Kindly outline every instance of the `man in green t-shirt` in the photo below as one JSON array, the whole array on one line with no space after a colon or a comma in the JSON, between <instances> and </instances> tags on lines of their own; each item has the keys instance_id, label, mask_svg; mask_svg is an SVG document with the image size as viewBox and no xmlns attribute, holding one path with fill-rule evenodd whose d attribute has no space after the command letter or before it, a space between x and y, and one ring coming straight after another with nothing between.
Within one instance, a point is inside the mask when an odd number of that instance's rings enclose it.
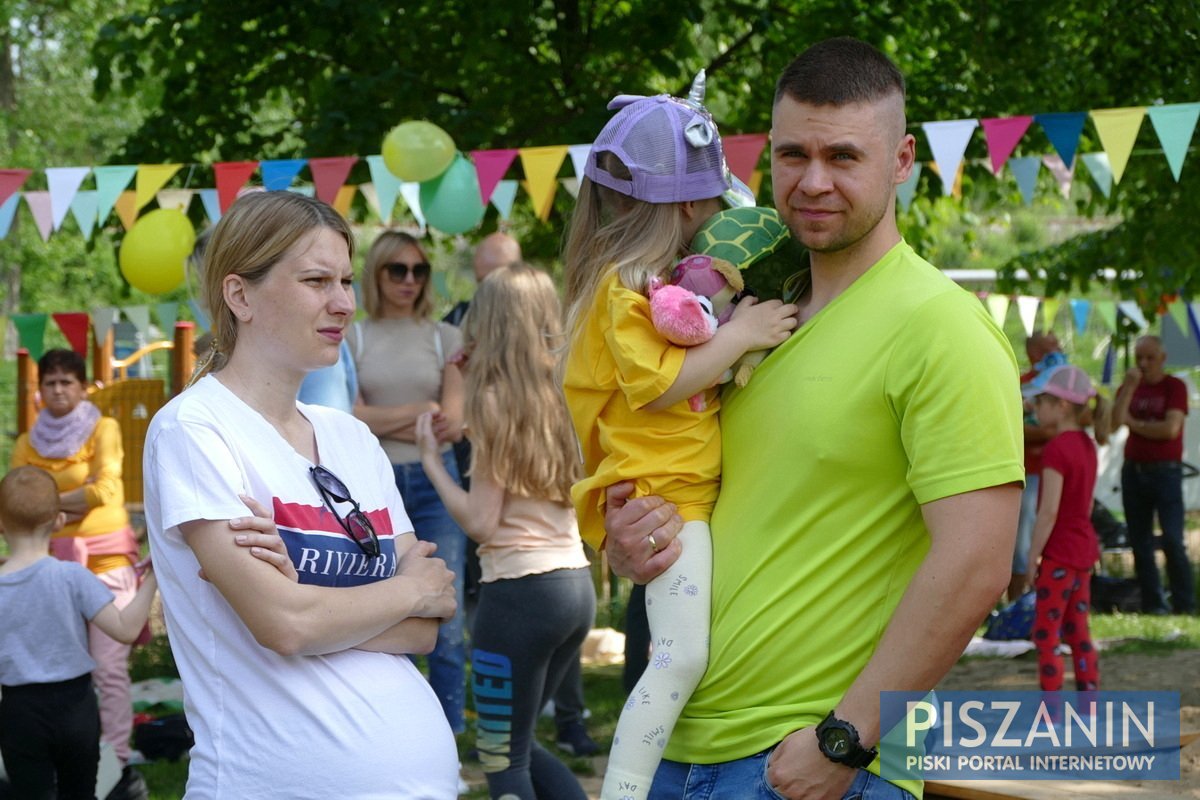
<instances>
[{"instance_id":1,"label":"man in green t-shirt","mask_svg":"<svg viewBox=\"0 0 1200 800\"><path fill-rule=\"evenodd\" d=\"M712 518L714 561L711 643L708 672L683 712L655 779L651 800L692 798L697 785L719 798L839 798L850 792L903 798L921 791L920 782L889 784L877 778L880 692L930 690L948 670L1008 583L1024 467L1017 363L1005 338L976 299L914 253L901 237L895 221L895 187L909 176L915 157L915 138L906 132L903 77L886 55L855 39L832 39L810 47L784 71L777 86L771 135L774 201L794 236L811 253L807 288L798 299L798 330L759 367L748 386L725 395L721 416L723 455L722 491ZM631 486L620 483L608 491L607 548L613 570L643 583L663 571L679 555L675 510L657 497L629 498Z\"/></svg>"}]
</instances>

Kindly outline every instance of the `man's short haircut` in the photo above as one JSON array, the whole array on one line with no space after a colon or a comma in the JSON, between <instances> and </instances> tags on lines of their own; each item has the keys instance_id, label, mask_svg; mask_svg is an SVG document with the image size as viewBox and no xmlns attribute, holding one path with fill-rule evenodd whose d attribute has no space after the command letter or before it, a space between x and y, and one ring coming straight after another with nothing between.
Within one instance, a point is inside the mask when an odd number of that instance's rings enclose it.
<instances>
[{"instance_id":1,"label":"man's short haircut","mask_svg":"<svg viewBox=\"0 0 1200 800\"><path fill-rule=\"evenodd\" d=\"M784 70L777 83L774 102L778 103L785 95L798 102L816 106L842 106L876 101L897 92L902 100L905 96L905 81L899 69L886 55L867 43L850 37L837 37L818 42L801 53Z\"/></svg>"},{"instance_id":2,"label":"man's short haircut","mask_svg":"<svg viewBox=\"0 0 1200 800\"><path fill-rule=\"evenodd\" d=\"M60 501L57 484L52 476L43 469L32 466L21 466L10 470L0 482L0 519L6 531L32 532L52 523L60 511Z\"/></svg>"}]
</instances>

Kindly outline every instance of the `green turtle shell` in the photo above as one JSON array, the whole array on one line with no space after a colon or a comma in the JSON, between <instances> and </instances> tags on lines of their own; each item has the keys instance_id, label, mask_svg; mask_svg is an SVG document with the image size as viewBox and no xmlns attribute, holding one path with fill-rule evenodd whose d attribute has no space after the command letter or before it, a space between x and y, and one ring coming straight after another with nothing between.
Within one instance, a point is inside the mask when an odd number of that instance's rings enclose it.
<instances>
[{"instance_id":1,"label":"green turtle shell","mask_svg":"<svg viewBox=\"0 0 1200 800\"><path fill-rule=\"evenodd\" d=\"M726 260L742 271L748 288L762 299L783 297L782 283L804 265L803 250L794 240L775 209L762 207L725 208L711 217L696 234L691 243L693 251Z\"/></svg>"}]
</instances>

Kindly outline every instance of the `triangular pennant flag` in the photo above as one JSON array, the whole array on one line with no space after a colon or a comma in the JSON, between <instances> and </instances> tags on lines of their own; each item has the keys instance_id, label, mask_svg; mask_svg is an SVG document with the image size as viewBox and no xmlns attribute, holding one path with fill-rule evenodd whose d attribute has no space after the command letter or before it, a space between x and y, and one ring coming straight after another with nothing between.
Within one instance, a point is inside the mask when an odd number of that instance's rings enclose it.
<instances>
[{"instance_id":1,"label":"triangular pennant flag","mask_svg":"<svg viewBox=\"0 0 1200 800\"><path fill-rule=\"evenodd\" d=\"M1080 156L1101 192L1106 198L1110 196L1112 187L1112 174L1107 154L1103 152L1097 153L1085 153Z\"/></svg>"},{"instance_id":2,"label":"triangular pennant flag","mask_svg":"<svg viewBox=\"0 0 1200 800\"><path fill-rule=\"evenodd\" d=\"M1052 331L1058 311L1061 305L1061 299L1057 297L1048 297L1043 299L1042 304L1042 328L1047 331Z\"/></svg>"},{"instance_id":3,"label":"triangular pennant flag","mask_svg":"<svg viewBox=\"0 0 1200 800\"><path fill-rule=\"evenodd\" d=\"M752 194L757 198L761 187L763 176L763 172L760 170L755 170L752 174L750 180L746 182L746 183Z\"/></svg>"},{"instance_id":4,"label":"triangular pennant flag","mask_svg":"<svg viewBox=\"0 0 1200 800\"><path fill-rule=\"evenodd\" d=\"M199 190L200 197L207 216L212 224L216 224L220 219L222 215L218 197L218 191L214 188L204 188Z\"/></svg>"},{"instance_id":5,"label":"triangular pennant flag","mask_svg":"<svg viewBox=\"0 0 1200 800\"><path fill-rule=\"evenodd\" d=\"M1054 112L1038 114L1034 117L1042 128L1046 136L1067 165L1072 166L1081 133L1087 117L1086 112Z\"/></svg>"},{"instance_id":6,"label":"triangular pennant flag","mask_svg":"<svg viewBox=\"0 0 1200 800\"><path fill-rule=\"evenodd\" d=\"M135 186L136 192L136 210L139 211L146 206L165 185L181 168L182 164L140 164L137 168L137 174Z\"/></svg>"},{"instance_id":7,"label":"triangular pennant flag","mask_svg":"<svg viewBox=\"0 0 1200 800\"><path fill-rule=\"evenodd\" d=\"M236 162L224 162L214 163L213 167L219 205L222 215L237 198L239 192L246 184L258 166L258 161L240 161Z\"/></svg>"},{"instance_id":8,"label":"triangular pennant flag","mask_svg":"<svg viewBox=\"0 0 1200 800\"><path fill-rule=\"evenodd\" d=\"M337 199L339 190L345 183L352 167L358 160L358 156L343 156L339 157L310 158L308 162L314 185L316 197L332 206Z\"/></svg>"},{"instance_id":9,"label":"triangular pennant flag","mask_svg":"<svg viewBox=\"0 0 1200 800\"><path fill-rule=\"evenodd\" d=\"M1131 321L1137 328L1139 332L1144 330L1150 326L1142 311L1134 301L1128 300L1126 301L1121 301L1116 305L1121 314Z\"/></svg>"},{"instance_id":10,"label":"triangular pennant flag","mask_svg":"<svg viewBox=\"0 0 1200 800\"><path fill-rule=\"evenodd\" d=\"M1071 299L1069 302L1071 309L1076 332L1081 334L1085 331L1090 313L1091 307L1091 301L1084 299Z\"/></svg>"},{"instance_id":11,"label":"triangular pennant flag","mask_svg":"<svg viewBox=\"0 0 1200 800\"><path fill-rule=\"evenodd\" d=\"M137 305L135 306L122 306L121 310L125 317L132 323L139 333L146 335L149 331L150 318L148 305Z\"/></svg>"},{"instance_id":12,"label":"triangular pennant flag","mask_svg":"<svg viewBox=\"0 0 1200 800\"><path fill-rule=\"evenodd\" d=\"M172 336L178 316L178 308L179 304L176 302L165 302L156 304L155 309L155 314L158 320L161 329L166 336Z\"/></svg>"},{"instance_id":13,"label":"triangular pennant flag","mask_svg":"<svg viewBox=\"0 0 1200 800\"><path fill-rule=\"evenodd\" d=\"M426 221L420 203L420 184L416 182L402 182L400 185L400 193L422 232L426 231Z\"/></svg>"},{"instance_id":14,"label":"triangular pennant flag","mask_svg":"<svg viewBox=\"0 0 1200 800\"><path fill-rule=\"evenodd\" d=\"M306 159L287 159L285 160L265 160L260 162L261 175L264 188L269 191L278 191L290 188L294 179L307 163Z\"/></svg>"},{"instance_id":15,"label":"triangular pennant flag","mask_svg":"<svg viewBox=\"0 0 1200 800\"><path fill-rule=\"evenodd\" d=\"M52 314L54 320L70 345L73 351L86 359L88 352L88 333L89 321L87 312L57 312Z\"/></svg>"},{"instance_id":16,"label":"triangular pennant flag","mask_svg":"<svg viewBox=\"0 0 1200 800\"><path fill-rule=\"evenodd\" d=\"M45 169L50 200L51 213L53 230L57 231L61 227L73 199L84 179L90 171L90 167L51 167Z\"/></svg>"},{"instance_id":17,"label":"triangular pennant flag","mask_svg":"<svg viewBox=\"0 0 1200 800\"><path fill-rule=\"evenodd\" d=\"M77 192L72 200L70 208L71 212L86 240L90 240L93 231L97 221L98 192L94 190L86 190Z\"/></svg>"},{"instance_id":18,"label":"triangular pennant flag","mask_svg":"<svg viewBox=\"0 0 1200 800\"><path fill-rule=\"evenodd\" d=\"M984 130L992 171L997 176L1033 120L1032 116L1013 116L1015 117L981 119L980 123Z\"/></svg>"},{"instance_id":19,"label":"triangular pennant flag","mask_svg":"<svg viewBox=\"0 0 1200 800\"><path fill-rule=\"evenodd\" d=\"M19 346L26 349L34 360L40 359L44 351L45 330L48 318L45 313L34 313L30 314L13 314L10 318L17 331Z\"/></svg>"},{"instance_id":20,"label":"triangular pennant flag","mask_svg":"<svg viewBox=\"0 0 1200 800\"><path fill-rule=\"evenodd\" d=\"M481 199L484 204L488 203L497 183L502 179L519 153L518 149L497 149L493 150L479 150L471 151L470 157L476 168L478 182L480 187Z\"/></svg>"},{"instance_id":21,"label":"triangular pennant flag","mask_svg":"<svg viewBox=\"0 0 1200 800\"><path fill-rule=\"evenodd\" d=\"M25 201L33 216L40 235L44 242L48 241L52 230L52 220L51 199L48 191L23 192Z\"/></svg>"},{"instance_id":22,"label":"triangular pennant flag","mask_svg":"<svg viewBox=\"0 0 1200 800\"><path fill-rule=\"evenodd\" d=\"M1102 370L1101 384L1108 387L1112 384L1116 363L1116 349L1114 337L1110 337L1109 343L1105 354L1105 358Z\"/></svg>"},{"instance_id":23,"label":"triangular pennant flag","mask_svg":"<svg viewBox=\"0 0 1200 800\"><path fill-rule=\"evenodd\" d=\"M358 190L363 196L370 210L386 224L390 224L390 216L386 220L381 213L378 196L373 182L369 182L358 185Z\"/></svg>"},{"instance_id":24,"label":"triangular pennant flag","mask_svg":"<svg viewBox=\"0 0 1200 800\"><path fill-rule=\"evenodd\" d=\"M1117 330L1116 307L1116 302L1111 300L1106 300L1102 301L1095 301L1094 306L1096 312L1109 331L1115 332Z\"/></svg>"},{"instance_id":25,"label":"triangular pennant flag","mask_svg":"<svg viewBox=\"0 0 1200 800\"><path fill-rule=\"evenodd\" d=\"M517 180L502 180L497 185L492 195L491 203L498 211L501 219L506 221L510 218L518 186Z\"/></svg>"},{"instance_id":26,"label":"triangular pennant flag","mask_svg":"<svg viewBox=\"0 0 1200 800\"><path fill-rule=\"evenodd\" d=\"M1073 181L1073 166L1068 168L1057 153L1050 153L1042 156L1042 162L1054 177L1064 198L1069 198L1071 186Z\"/></svg>"},{"instance_id":27,"label":"triangular pennant flag","mask_svg":"<svg viewBox=\"0 0 1200 800\"><path fill-rule=\"evenodd\" d=\"M293 186L288 189L289 191L303 195L312 198L315 194L315 187L311 184L301 184L303 185Z\"/></svg>"},{"instance_id":28,"label":"triangular pennant flag","mask_svg":"<svg viewBox=\"0 0 1200 800\"><path fill-rule=\"evenodd\" d=\"M573 198L578 198L579 186L579 179L573 176L560 179L562 185Z\"/></svg>"},{"instance_id":29,"label":"triangular pennant flag","mask_svg":"<svg viewBox=\"0 0 1200 800\"><path fill-rule=\"evenodd\" d=\"M720 137L727 165L730 171L748 185L751 176L757 166L767 141L767 134L739 134Z\"/></svg>"},{"instance_id":30,"label":"triangular pennant flag","mask_svg":"<svg viewBox=\"0 0 1200 800\"><path fill-rule=\"evenodd\" d=\"M1145 107L1116 108L1091 110L1091 115L1102 145L1109 158L1109 162L1112 169L1114 182L1119 184L1146 112Z\"/></svg>"},{"instance_id":31,"label":"triangular pennant flag","mask_svg":"<svg viewBox=\"0 0 1200 800\"><path fill-rule=\"evenodd\" d=\"M1027 337L1032 336L1035 329L1037 310L1040 302L1040 298L1029 296L1017 296L1016 303L1019 317L1021 321Z\"/></svg>"},{"instance_id":32,"label":"triangular pennant flag","mask_svg":"<svg viewBox=\"0 0 1200 800\"><path fill-rule=\"evenodd\" d=\"M585 174L587 160L590 154L591 144L577 144L568 146L568 150L573 166L575 177L581 181Z\"/></svg>"},{"instance_id":33,"label":"triangular pennant flag","mask_svg":"<svg viewBox=\"0 0 1200 800\"><path fill-rule=\"evenodd\" d=\"M182 211L186 214L192 199L197 192L192 189L163 189L158 192L156 196L156 200L159 207L163 209L174 209Z\"/></svg>"},{"instance_id":34,"label":"triangular pennant flag","mask_svg":"<svg viewBox=\"0 0 1200 800\"><path fill-rule=\"evenodd\" d=\"M194 299L189 299L188 304L194 319L199 327L205 332L209 332L211 327L208 315L202 306Z\"/></svg>"},{"instance_id":35,"label":"triangular pennant flag","mask_svg":"<svg viewBox=\"0 0 1200 800\"><path fill-rule=\"evenodd\" d=\"M400 181L387 167L381 155L369 155L366 159L372 180L375 197L375 211L385 224L390 224L396 200L400 187ZM365 183L362 187L365 196L370 201L370 195L366 194Z\"/></svg>"},{"instance_id":36,"label":"triangular pennant flag","mask_svg":"<svg viewBox=\"0 0 1200 800\"><path fill-rule=\"evenodd\" d=\"M438 297L444 299L449 299L449 294L446 273L441 270L435 270L432 274L434 288Z\"/></svg>"},{"instance_id":37,"label":"triangular pennant flag","mask_svg":"<svg viewBox=\"0 0 1200 800\"><path fill-rule=\"evenodd\" d=\"M114 166L98 166L93 169L96 182L98 198L98 207L97 220L100 225L104 225L121 193L125 190L137 172L137 167L130 165L118 165Z\"/></svg>"},{"instance_id":38,"label":"triangular pennant flag","mask_svg":"<svg viewBox=\"0 0 1200 800\"><path fill-rule=\"evenodd\" d=\"M357 192L357 185L351 184L340 186L334 201L331 205L345 218L349 218L351 206L354 197Z\"/></svg>"},{"instance_id":39,"label":"triangular pennant flag","mask_svg":"<svg viewBox=\"0 0 1200 800\"><path fill-rule=\"evenodd\" d=\"M6 202L25 182L32 173L32 170L24 169L0 169L0 203Z\"/></svg>"},{"instance_id":40,"label":"triangular pennant flag","mask_svg":"<svg viewBox=\"0 0 1200 800\"><path fill-rule=\"evenodd\" d=\"M118 309L114 307L105 307L101 308L92 309L91 314L94 338L97 342L102 343L106 341L108 336L109 331L117 319Z\"/></svg>"},{"instance_id":41,"label":"triangular pennant flag","mask_svg":"<svg viewBox=\"0 0 1200 800\"><path fill-rule=\"evenodd\" d=\"M940 174L943 178L943 196L950 196L954 189L953 181L947 181L945 176L957 175L958 168L970 138L978 123L976 119L965 119L923 123L922 127L927 137Z\"/></svg>"},{"instance_id":42,"label":"triangular pennant flag","mask_svg":"<svg viewBox=\"0 0 1200 800\"><path fill-rule=\"evenodd\" d=\"M1011 157L1006 164L1016 180L1025 205L1032 205L1035 191L1038 173L1042 164L1041 158L1037 156Z\"/></svg>"},{"instance_id":43,"label":"triangular pennant flag","mask_svg":"<svg viewBox=\"0 0 1200 800\"><path fill-rule=\"evenodd\" d=\"M133 227L137 220L138 214L138 208L136 204L136 193L131 190L122 192L115 202L115 208L124 228L127 231Z\"/></svg>"},{"instance_id":44,"label":"triangular pennant flag","mask_svg":"<svg viewBox=\"0 0 1200 800\"><path fill-rule=\"evenodd\" d=\"M1188 305L1182 300L1177 299L1168 305L1168 312L1178 327L1180 331L1187 333L1189 330L1188 315Z\"/></svg>"},{"instance_id":45,"label":"triangular pennant flag","mask_svg":"<svg viewBox=\"0 0 1200 800\"><path fill-rule=\"evenodd\" d=\"M1200 114L1200 102L1157 106L1151 106L1147 110L1175 180L1179 181L1181 172Z\"/></svg>"},{"instance_id":46,"label":"triangular pennant flag","mask_svg":"<svg viewBox=\"0 0 1200 800\"><path fill-rule=\"evenodd\" d=\"M897 197L903 210L908 210L914 198L922 168L921 162L915 162L907 179L896 187Z\"/></svg>"},{"instance_id":47,"label":"triangular pennant flag","mask_svg":"<svg viewBox=\"0 0 1200 800\"><path fill-rule=\"evenodd\" d=\"M1005 320L1010 303L1010 298L1007 296L993 293L988 295L985 301L988 310L998 327L1003 328Z\"/></svg>"},{"instance_id":48,"label":"triangular pennant flag","mask_svg":"<svg viewBox=\"0 0 1200 800\"><path fill-rule=\"evenodd\" d=\"M0 205L0 240L6 238L14 220L20 196L19 194L14 193Z\"/></svg>"},{"instance_id":49,"label":"triangular pennant flag","mask_svg":"<svg viewBox=\"0 0 1200 800\"><path fill-rule=\"evenodd\" d=\"M558 184L557 175L568 149L564 144L540 147L520 148L520 156L525 175L524 185L532 200L537 217L544 222L548 219L552 207Z\"/></svg>"}]
</instances>

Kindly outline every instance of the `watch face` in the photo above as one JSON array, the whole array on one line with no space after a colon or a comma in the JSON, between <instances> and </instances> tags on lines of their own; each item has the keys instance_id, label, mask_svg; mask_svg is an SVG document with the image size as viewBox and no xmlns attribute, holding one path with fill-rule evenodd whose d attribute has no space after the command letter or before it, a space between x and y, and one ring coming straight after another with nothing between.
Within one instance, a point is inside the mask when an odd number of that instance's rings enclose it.
<instances>
[{"instance_id":1,"label":"watch face","mask_svg":"<svg viewBox=\"0 0 1200 800\"><path fill-rule=\"evenodd\" d=\"M825 731L824 736L824 742L827 750L832 754L836 756L843 756L849 753L851 744L849 735L846 730L839 728L832 728Z\"/></svg>"}]
</instances>

